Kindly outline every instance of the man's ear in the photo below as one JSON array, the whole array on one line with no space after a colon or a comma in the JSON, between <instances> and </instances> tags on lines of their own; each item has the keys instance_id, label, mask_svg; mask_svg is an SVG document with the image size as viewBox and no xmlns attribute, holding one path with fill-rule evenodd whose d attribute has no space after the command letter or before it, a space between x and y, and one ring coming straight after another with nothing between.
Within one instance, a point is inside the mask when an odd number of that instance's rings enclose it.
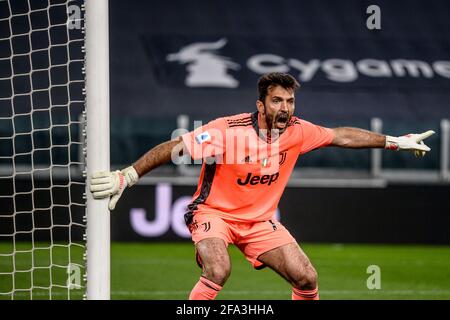
<instances>
[{"instance_id":1,"label":"man's ear","mask_svg":"<svg viewBox=\"0 0 450 320\"><path fill-rule=\"evenodd\" d=\"M257 108L259 113L263 115L265 115L265 107L261 100L257 100L256 103Z\"/></svg>"}]
</instances>

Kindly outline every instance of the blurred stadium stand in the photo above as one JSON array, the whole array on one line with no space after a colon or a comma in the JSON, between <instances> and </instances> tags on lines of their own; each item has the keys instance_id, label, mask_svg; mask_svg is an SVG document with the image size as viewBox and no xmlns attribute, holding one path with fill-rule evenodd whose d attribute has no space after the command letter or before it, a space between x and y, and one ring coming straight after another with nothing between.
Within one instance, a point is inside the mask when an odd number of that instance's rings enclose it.
<instances>
[{"instance_id":1,"label":"blurred stadium stand","mask_svg":"<svg viewBox=\"0 0 450 320\"><path fill-rule=\"evenodd\" d=\"M450 8L447 1L378 1L382 14L382 30L367 30L366 25L366 10L371 1L282 1L263 3L256 1L235 2L219 1L196 1L191 3L158 1L143 3L138 1L112 2L110 10L111 28L111 52L112 164L120 167L131 162L155 145L169 138L178 115L188 115L191 129L194 120L206 122L219 116L255 111L256 82L262 71L287 71L298 76L302 86L297 95L297 115L305 119L326 126L352 126L371 129L370 122L375 116L383 121L383 133L397 135L434 129L437 133L427 141L433 151L418 162L408 153L382 152L382 168L409 169L407 175L413 182L418 170L433 170L427 181L440 180L436 172L441 168L441 119L450 119L450 73L436 72L435 63L441 61L450 63L450 22L445 12ZM371 151L365 150L348 151L329 148L304 155L296 165L314 176L319 172L329 175L327 170L305 170L309 168L355 170L364 176L371 173ZM194 54L226 57L233 64L221 70L235 80L235 84L214 84L213 78L188 81L202 61L181 57L182 49L195 43L203 45L202 49L196 48ZM360 71L359 63L366 59L374 59L383 64L380 68L388 73L383 76L371 76ZM314 60L321 64L309 79L297 66L298 61L307 64ZM251 67L251 60L262 55L271 55L261 64L264 68ZM411 67L396 67L394 62L402 59L421 63ZM156 171L163 174L174 171L171 166ZM215 72L210 65L210 74Z\"/></svg>"},{"instance_id":2,"label":"blurred stadium stand","mask_svg":"<svg viewBox=\"0 0 450 320\"><path fill-rule=\"evenodd\" d=\"M450 8L447 1L378 1L382 14L382 30L368 30L366 25L368 1L322 1L294 2L285 0L261 4L254 0L242 3L222 1L169 2L160 0L149 2L133 1L111 1L110 6L111 105L111 162L114 167L121 167L134 161L150 148L170 138L180 115L188 116L190 130L194 120L205 123L216 117L255 110L256 82L263 71L287 71L297 76L303 85L297 95L297 116L328 127L349 126L371 129L371 120L377 116L383 123L383 133L397 135L434 129L437 133L426 141L434 150L418 162L408 153L382 152L382 168L438 171L450 164L442 164L440 119L450 119L450 32L450 22L446 14ZM373 166L370 150L351 151L328 148L302 156L296 167L348 170L370 173ZM33 119L17 117L15 127L17 132L39 122L58 121L58 114L34 113ZM32 56L33 63L42 64L64 60L65 52L53 49L44 56L40 53ZM65 93L52 90L51 97L33 94L34 104L48 105L49 101L64 104L68 98ZM360 64L368 59L376 60L375 72L363 72ZM213 59L206 72L197 70L205 57ZM156 172L164 174L180 173L171 164ZM1 144L0 155L10 154L11 146ZM9 74L9 64L0 64L0 74ZM52 70L51 77L57 81L66 74ZM186 47L195 43L199 46L186 56ZM403 59L414 63L395 67L395 62ZM0 127L3 133L12 130L6 121ZM309 65L309 76L298 64ZM20 145L26 149L28 140L24 136ZM228 83L217 81L219 76L228 77ZM219 72L216 68L218 59L223 66ZM196 72L202 73L196 79L189 79ZM75 125L70 134L80 134ZM50 138L41 136L43 145ZM81 72L72 66L70 73ZM374 76L377 70L384 76ZM77 150L71 150L71 156L75 156ZM54 141L59 141L55 130Z\"/></svg>"},{"instance_id":3,"label":"blurred stadium stand","mask_svg":"<svg viewBox=\"0 0 450 320\"><path fill-rule=\"evenodd\" d=\"M367 30L367 8L373 1L332 0L296 1L207 1L149 1L110 1L110 36L111 166L118 169L130 164L152 147L170 138L173 131L180 126L180 115L189 129L193 129L193 120L205 122L221 116L254 111L257 97L256 82L262 72L287 71L298 77L302 87L297 94L296 116L328 127L349 126L373 129L374 117L381 120L383 133L398 135L429 130L437 131L426 142L433 150L418 161L409 153L385 152L381 150L348 150L326 148L301 156L280 205L286 227L303 225L296 236L301 241L338 241L450 243L448 232L449 147L448 124L442 119L450 119L450 2L442 0L422 1L376 1L381 10L381 30ZM195 191L198 169L168 164L147 176L118 205L118 213L112 216L113 240L179 239L180 235L169 230L169 226L182 225L182 212L171 207L184 201ZM28 113L13 120L0 121L0 137L8 136L42 126L79 119L83 97L67 97L67 93L54 89L49 94L33 93L33 105L67 104L67 100L80 101L80 108L73 107L71 115L45 112L31 112L31 106L15 101L16 111ZM145 208L148 216L136 215L144 226L154 228L157 224L156 196L160 192L165 195L170 210L161 214L170 215L165 231L157 236L139 236L130 221L133 208ZM14 141L5 139L0 145L0 171L10 174L13 149L30 151L31 136L18 136ZM30 55L33 63L46 69L48 62L65 61L64 52L53 49ZM48 146L50 142L66 144L56 127L52 132L35 132L37 145ZM52 150L52 164L65 163L69 154L73 162L80 154L77 146L68 146L69 150ZM0 78L11 76L11 63L0 63ZM29 73L28 61L14 60L14 67ZM14 182L3 179L0 188L11 194ZM0 101L0 117L8 115L9 101ZM34 165L47 164L51 161L35 152ZM11 89L9 81L0 81L0 89L7 97ZM64 83L64 74L52 69L52 80ZM31 164L30 158L14 157L17 166ZM27 177L17 176L15 183L29 188ZM46 173L34 183L51 184L50 176ZM80 126L75 124L69 128L72 137L80 134ZM9 44L1 43L0 53L6 57ZM18 90L30 90L19 80L14 84ZM13 42L18 51L26 49L26 43ZM80 66L73 66L68 73L82 72ZM81 170L70 168L75 176L81 177ZM370 215L379 217L375 224L368 219ZM68 170L62 170L59 179L64 180ZM42 39L33 36L31 41L39 43ZM10 28L0 24L0 32ZM298 211L298 201L302 202L302 211ZM0 207L7 208L11 203L4 203ZM46 87L48 82L34 84Z\"/></svg>"}]
</instances>

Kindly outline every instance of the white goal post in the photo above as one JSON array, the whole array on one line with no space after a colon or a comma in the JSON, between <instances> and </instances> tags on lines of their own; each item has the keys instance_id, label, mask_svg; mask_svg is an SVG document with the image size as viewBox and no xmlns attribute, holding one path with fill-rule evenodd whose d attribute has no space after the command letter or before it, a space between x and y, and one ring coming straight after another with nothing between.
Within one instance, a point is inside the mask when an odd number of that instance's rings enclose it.
<instances>
[{"instance_id":1,"label":"white goal post","mask_svg":"<svg viewBox=\"0 0 450 320\"><path fill-rule=\"evenodd\" d=\"M110 299L110 220L107 199L94 201L88 188L87 180L94 171L103 170L109 171L109 67L108 0L0 0L0 299Z\"/></svg>"},{"instance_id":2,"label":"white goal post","mask_svg":"<svg viewBox=\"0 0 450 320\"><path fill-rule=\"evenodd\" d=\"M87 0L85 4L86 8L85 18L86 42L86 87L87 131L87 174L89 178L93 172L103 170L110 171L109 99L109 45L108 0ZM87 199L87 299L110 299L110 219L108 207L108 199L94 201L87 185L86 189Z\"/></svg>"}]
</instances>

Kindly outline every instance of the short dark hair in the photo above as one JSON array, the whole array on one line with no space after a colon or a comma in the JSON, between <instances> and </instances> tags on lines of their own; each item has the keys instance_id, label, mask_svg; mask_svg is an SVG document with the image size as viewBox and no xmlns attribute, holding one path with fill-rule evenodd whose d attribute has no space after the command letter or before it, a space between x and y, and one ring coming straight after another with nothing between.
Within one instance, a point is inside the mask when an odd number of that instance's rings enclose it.
<instances>
[{"instance_id":1,"label":"short dark hair","mask_svg":"<svg viewBox=\"0 0 450 320\"><path fill-rule=\"evenodd\" d=\"M258 88L259 100L264 103L266 97L270 88L278 85L286 89L290 89L294 91L298 89L300 85L296 79L292 75L285 73L274 72L272 73L268 73L261 76L258 81Z\"/></svg>"}]
</instances>

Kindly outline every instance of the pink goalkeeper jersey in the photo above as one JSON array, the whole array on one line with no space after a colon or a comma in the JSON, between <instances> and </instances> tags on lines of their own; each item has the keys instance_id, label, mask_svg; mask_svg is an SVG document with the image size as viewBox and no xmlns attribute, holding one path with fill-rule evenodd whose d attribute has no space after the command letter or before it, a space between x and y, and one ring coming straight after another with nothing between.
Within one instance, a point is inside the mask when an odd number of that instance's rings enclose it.
<instances>
[{"instance_id":1,"label":"pink goalkeeper jersey","mask_svg":"<svg viewBox=\"0 0 450 320\"><path fill-rule=\"evenodd\" d=\"M292 116L284 133L277 139L267 139L258 135L258 112L219 118L182 136L185 146L193 159L204 159L197 189L191 203L188 207L190 212L195 215L204 213L215 214L227 220L242 222L250 222L265 221L272 218L299 155L330 144L334 137L332 129L319 126Z\"/></svg>"}]
</instances>

